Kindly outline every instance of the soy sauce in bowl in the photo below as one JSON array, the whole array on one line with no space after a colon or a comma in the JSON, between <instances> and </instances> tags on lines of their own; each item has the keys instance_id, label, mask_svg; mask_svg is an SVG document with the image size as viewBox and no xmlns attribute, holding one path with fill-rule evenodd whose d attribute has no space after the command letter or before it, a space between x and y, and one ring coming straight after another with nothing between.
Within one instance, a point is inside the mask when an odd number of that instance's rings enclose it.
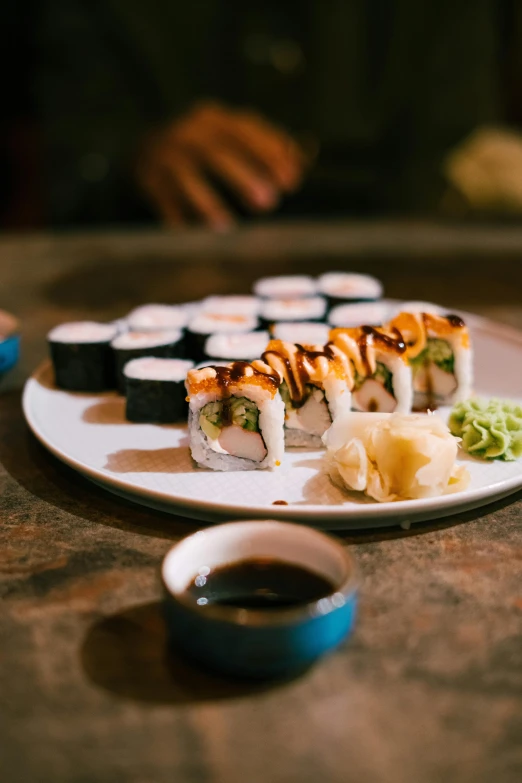
<instances>
[{"instance_id":1,"label":"soy sauce in bowl","mask_svg":"<svg viewBox=\"0 0 522 783\"><path fill-rule=\"evenodd\" d=\"M322 576L300 565L269 558L256 558L223 565L198 575L189 585L186 592L200 606L217 605L256 610L299 607L318 600L332 594L335 588L331 582Z\"/></svg>"},{"instance_id":2,"label":"soy sauce in bowl","mask_svg":"<svg viewBox=\"0 0 522 783\"><path fill-rule=\"evenodd\" d=\"M357 581L353 561L347 548L340 541L310 527L271 520L245 520L216 525L196 532L174 545L163 560L162 575L165 592L164 609L169 641L172 648L223 674L251 678L285 677L305 670L322 655L338 646L353 628L357 599Z\"/></svg>"}]
</instances>

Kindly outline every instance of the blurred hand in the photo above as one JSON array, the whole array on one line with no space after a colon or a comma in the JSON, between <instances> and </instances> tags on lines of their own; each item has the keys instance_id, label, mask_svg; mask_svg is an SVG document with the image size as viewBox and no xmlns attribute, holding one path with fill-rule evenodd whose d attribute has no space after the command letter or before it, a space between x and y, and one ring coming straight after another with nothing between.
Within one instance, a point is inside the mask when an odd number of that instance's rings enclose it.
<instances>
[{"instance_id":1,"label":"blurred hand","mask_svg":"<svg viewBox=\"0 0 522 783\"><path fill-rule=\"evenodd\" d=\"M303 174L304 156L295 141L285 132L253 112L233 110L214 103L205 103L196 107L186 116L172 123L147 141L138 160L137 175L139 184L167 225L179 226L195 220L222 231L234 224L234 216L229 206L213 185L219 179L228 191L232 191L251 212L268 212L276 207L282 194L295 190L299 185Z\"/></svg>"}]
</instances>

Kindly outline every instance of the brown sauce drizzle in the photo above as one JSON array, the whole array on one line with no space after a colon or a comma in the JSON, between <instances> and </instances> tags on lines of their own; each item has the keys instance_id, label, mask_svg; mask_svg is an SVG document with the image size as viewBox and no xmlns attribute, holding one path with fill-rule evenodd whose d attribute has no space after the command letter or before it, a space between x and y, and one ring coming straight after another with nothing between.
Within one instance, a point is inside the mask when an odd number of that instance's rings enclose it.
<instances>
[{"instance_id":1,"label":"brown sauce drizzle","mask_svg":"<svg viewBox=\"0 0 522 783\"><path fill-rule=\"evenodd\" d=\"M272 349L263 353L262 360L270 365L269 359L271 355L277 356L284 364L287 370L288 384L288 391L294 407L298 408L303 406L307 399L306 386L309 380L309 372L306 366L306 362L312 364L318 359L325 356L329 361L334 359L335 355L331 348L331 344L327 344L321 351L314 351L308 350L299 344L295 344L297 349L295 356L296 362L296 373L299 383L295 377L290 359L279 351Z\"/></svg>"},{"instance_id":2,"label":"brown sauce drizzle","mask_svg":"<svg viewBox=\"0 0 522 783\"><path fill-rule=\"evenodd\" d=\"M271 355L278 356L284 364L287 371L288 379L288 388L290 396L292 400L300 398L299 390L292 369L290 359L279 352L274 350L269 351L265 351L262 355L262 361L271 366L269 360Z\"/></svg>"},{"instance_id":3,"label":"brown sauce drizzle","mask_svg":"<svg viewBox=\"0 0 522 783\"><path fill-rule=\"evenodd\" d=\"M465 323L461 317L455 314L450 314L442 316L437 316L447 321L452 328L460 329L466 327ZM433 316L429 313L421 313L423 323L426 329L430 328L430 322Z\"/></svg>"},{"instance_id":4,"label":"brown sauce drizzle","mask_svg":"<svg viewBox=\"0 0 522 783\"><path fill-rule=\"evenodd\" d=\"M387 348L401 354L406 351L406 345L401 333L397 328L393 327L394 336L385 333L372 326L361 326L361 334L357 342L361 356L367 375L372 375L372 370L370 362L368 358L368 338L371 336L376 343L380 343Z\"/></svg>"},{"instance_id":5,"label":"brown sauce drizzle","mask_svg":"<svg viewBox=\"0 0 522 783\"><path fill-rule=\"evenodd\" d=\"M446 315L446 318L452 327L457 328L461 328L465 327L465 323L461 317L460 319L460 316L453 314L448 314L450 315Z\"/></svg>"},{"instance_id":6,"label":"brown sauce drizzle","mask_svg":"<svg viewBox=\"0 0 522 783\"><path fill-rule=\"evenodd\" d=\"M216 373L216 381L222 397L222 411L221 418L223 427L232 425L232 418L230 400L231 396L229 390L231 385L235 384L242 379L248 377L245 372L247 368L251 369L254 376L257 375L267 379L274 384L275 389L279 388L280 383L278 375L274 373L270 374L261 372L253 367L250 363L243 361L237 361L227 366L214 366L213 368Z\"/></svg>"},{"instance_id":7,"label":"brown sauce drizzle","mask_svg":"<svg viewBox=\"0 0 522 783\"><path fill-rule=\"evenodd\" d=\"M273 501L272 505L289 505L287 501L283 500L275 500L277 501Z\"/></svg>"}]
</instances>

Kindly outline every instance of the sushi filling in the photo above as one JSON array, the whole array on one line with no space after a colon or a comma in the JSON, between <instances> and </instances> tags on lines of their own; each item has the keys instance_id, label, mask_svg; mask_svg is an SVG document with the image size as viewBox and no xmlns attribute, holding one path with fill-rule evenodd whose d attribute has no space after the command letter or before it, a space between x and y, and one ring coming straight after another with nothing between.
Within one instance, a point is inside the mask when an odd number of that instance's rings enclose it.
<instances>
[{"instance_id":1,"label":"sushi filling","mask_svg":"<svg viewBox=\"0 0 522 783\"><path fill-rule=\"evenodd\" d=\"M441 401L452 395L457 389L457 380L455 374L455 358L451 345L445 340L438 338L428 338L426 346L420 354L410 360L413 377L413 387L416 394L428 397L428 403L431 397L436 401Z\"/></svg>"},{"instance_id":2,"label":"sushi filling","mask_svg":"<svg viewBox=\"0 0 522 783\"><path fill-rule=\"evenodd\" d=\"M352 407L357 411L380 412L393 412L397 405L393 385L392 372L383 364L377 361L375 373L369 376L362 376L356 373L354 381L354 387L352 395Z\"/></svg>"},{"instance_id":3,"label":"sushi filling","mask_svg":"<svg viewBox=\"0 0 522 783\"><path fill-rule=\"evenodd\" d=\"M285 429L301 430L311 435L321 437L331 425L332 420L323 389L310 384L306 384L304 399L297 407L292 400L286 383L282 382L280 389L281 396L285 404Z\"/></svg>"},{"instance_id":4,"label":"sushi filling","mask_svg":"<svg viewBox=\"0 0 522 783\"><path fill-rule=\"evenodd\" d=\"M199 425L206 437L211 448L215 451L261 463L267 455L267 449L259 428L259 409L252 401L245 397L233 397L207 403L199 412Z\"/></svg>"}]
</instances>

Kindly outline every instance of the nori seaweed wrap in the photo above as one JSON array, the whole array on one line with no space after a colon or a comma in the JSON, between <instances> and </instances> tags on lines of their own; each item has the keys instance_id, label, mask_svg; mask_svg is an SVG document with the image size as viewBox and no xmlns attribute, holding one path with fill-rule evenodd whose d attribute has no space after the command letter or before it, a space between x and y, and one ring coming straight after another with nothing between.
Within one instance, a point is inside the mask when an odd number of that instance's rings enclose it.
<instances>
[{"instance_id":1,"label":"nori seaweed wrap","mask_svg":"<svg viewBox=\"0 0 522 783\"><path fill-rule=\"evenodd\" d=\"M239 314L229 314L202 312L189 322L186 334L186 357L198 362L206 359L205 346L208 337L214 334L236 334L254 331L258 326L258 317Z\"/></svg>"},{"instance_id":2,"label":"nori seaweed wrap","mask_svg":"<svg viewBox=\"0 0 522 783\"><path fill-rule=\"evenodd\" d=\"M116 336L118 329L116 325L85 321L61 324L50 331L47 337L55 373L55 382L58 387L70 391L99 392L114 388L116 384L113 350L110 343Z\"/></svg>"},{"instance_id":3,"label":"nori seaweed wrap","mask_svg":"<svg viewBox=\"0 0 522 783\"><path fill-rule=\"evenodd\" d=\"M171 423L186 420L188 413L188 404L186 400L185 380L188 371L194 367L193 362L185 360L149 357L144 357L127 362L124 371L126 391L126 416L129 421L145 423Z\"/></svg>"},{"instance_id":4,"label":"nori seaweed wrap","mask_svg":"<svg viewBox=\"0 0 522 783\"><path fill-rule=\"evenodd\" d=\"M184 345L183 334L181 330L167 330L169 331L145 332L128 332L117 337L111 342L115 357L117 388L120 393L125 394L125 386L124 367L130 360L147 356L166 358L183 358L184 352Z\"/></svg>"}]
</instances>

